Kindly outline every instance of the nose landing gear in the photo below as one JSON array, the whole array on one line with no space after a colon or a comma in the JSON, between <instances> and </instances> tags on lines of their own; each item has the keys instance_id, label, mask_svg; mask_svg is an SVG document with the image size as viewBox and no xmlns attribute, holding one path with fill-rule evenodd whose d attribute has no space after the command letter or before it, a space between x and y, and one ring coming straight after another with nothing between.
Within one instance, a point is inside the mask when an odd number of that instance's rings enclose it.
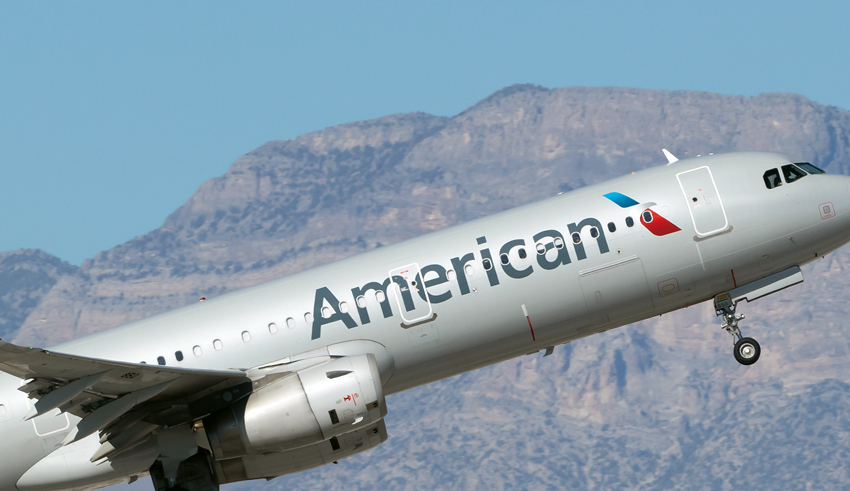
<instances>
[{"instance_id":1,"label":"nose landing gear","mask_svg":"<svg viewBox=\"0 0 850 491\"><path fill-rule=\"evenodd\" d=\"M722 318L723 322L721 327L734 337L735 341L733 353L736 360L743 365L752 365L757 361L760 355L760 346L755 339L747 337L743 337L737 323L745 317L735 313L736 307L729 292L725 292L716 296L714 300L716 315Z\"/></svg>"}]
</instances>

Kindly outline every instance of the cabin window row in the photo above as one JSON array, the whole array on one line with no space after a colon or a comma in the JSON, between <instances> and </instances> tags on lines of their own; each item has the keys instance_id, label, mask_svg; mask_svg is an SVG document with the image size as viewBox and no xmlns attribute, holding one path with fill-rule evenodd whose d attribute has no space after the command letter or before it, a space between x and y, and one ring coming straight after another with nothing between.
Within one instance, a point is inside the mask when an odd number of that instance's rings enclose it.
<instances>
[{"instance_id":1,"label":"cabin window row","mask_svg":"<svg viewBox=\"0 0 850 491\"><path fill-rule=\"evenodd\" d=\"M224 345L221 339L214 339L212 342L212 348L216 351L220 351L223 349ZM240 336L243 342L250 342L252 338L250 331L246 330L241 332ZM197 357L203 356L203 348L199 345L195 345L192 349L192 354ZM174 352L174 359L178 362L182 362L185 358L184 354L181 349ZM272 334L279 332L276 323L272 322L267 325L269 332ZM295 328L295 321L292 317L286 318L286 324L290 329ZM156 360L158 365L166 365L167 363L165 357L160 355Z\"/></svg>"},{"instance_id":2,"label":"cabin window row","mask_svg":"<svg viewBox=\"0 0 850 491\"><path fill-rule=\"evenodd\" d=\"M381 290L374 291L375 298L380 304L387 300L386 294ZM329 306L324 306L321 310L321 314L323 318L330 318L334 312ZM338 306L338 312L347 313L351 310L347 302L341 301ZM220 338L212 341L212 346L215 351L221 351L224 345ZM252 338L250 331L246 330L239 335L244 343L250 342ZM305 312L303 316L304 320L308 325L312 325L314 318L312 312ZM358 306L362 308L366 308L366 300L365 296L361 295L355 299ZM288 317L285 321L286 326L290 329L294 329L297 323L293 317ZM203 348L199 345L195 345L191 351L197 357L203 356ZM276 323L272 322L267 325L269 333L274 334L278 332L278 327ZM185 357L182 351L179 350L174 353L174 357L178 362L182 362ZM167 365L165 357L160 355L156 359L158 365ZM471 276L474 272L472 265L466 264L465 271L467 275ZM447 270L447 279L454 280L457 274L452 270ZM413 281L411 285L415 286L417 282Z\"/></svg>"},{"instance_id":3,"label":"cabin window row","mask_svg":"<svg viewBox=\"0 0 850 491\"><path fill-rule=\"evenodd\" d=\"M564 248L564 240L560 237L555 237L552 242L555 249L560 249ZM535 246L536 252L540 255L546 254L547 248L544 243L538 242ZM321 311L323 319L333 316L333 311L329 306L324 306ZM380 303L386 302L386 294L378 289L375 293L376 300ZM484 258L481 263L485 271L491 270L493 266L491 259ZM355 300L358 307L366 308L366 296L360 295ZM571 237L574 244L580 244L582 240L579 232L572 232ZM223 349L223 344L220 339L216 339L212 342L214 350L219 351ZM348 304L343 300L338 306L339 312L345 313L349 312ZM305 312L304 317L305 322L310 326L314 320L312 312ZM246 330L241 333L242 342L248 342L252 339L250 332ZM464 271L467 276L471 276L475 273L472 265L468 264L464 266ZM202 356L203 350L200 345L195 345L192 351L196 357ZM509 264L510 258L506 252L500 255L500 262L505 265ZM268 324L268 331L273 334L278 332L277 324L273 322ZM517 252L520 259L527 259L527 254L525 248L519 248ZM285 321L288 328L292 329L296 327L294 318L290 317ZM589 232L592 238L598 238L599 230L595 227L590 227ZM447 272L447 278L451 281L456 278L456 273L450 268ZM174 358L180 363L184 358L182 351L177 350ZM652 214L648 211L644 211L644 220L648 223L652 221ZM634 227L634 221L632 217L628 216L625 221L627 227ZM607 229L612 233L616 231L616 225L612 222L608 222ZM166 361L163 356L159 356L156 361L160 365L165 365ZM414 280L411 285L417 286Z\"/></svg>"}]
</instances>

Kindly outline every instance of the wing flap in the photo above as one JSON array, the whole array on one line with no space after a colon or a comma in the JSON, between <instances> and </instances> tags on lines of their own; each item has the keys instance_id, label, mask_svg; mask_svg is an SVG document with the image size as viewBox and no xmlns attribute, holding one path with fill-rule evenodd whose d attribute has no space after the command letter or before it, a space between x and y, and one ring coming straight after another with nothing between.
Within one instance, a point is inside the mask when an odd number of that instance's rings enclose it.
<instances>
[{"instance_id":1,"label":"wing flap","mask_svg":"<svg viewBox=\"0 0 850 491\"><path fill-rule=\"evenodd\" d=\"M31 409L24 418L25 421L44 414L71 401L85 390L90 388L105 376L108 372L100 372L102 373L87 376L51 391L34 403Z\"/></svg>"},{"instance_id":2,"label":"wing flap","mask_svg":"<svg viewBox=\"0 0 850 491\"><path fill-rule=\"evenodd\" d=\"M65 438L63 445L75 442L106 427L134 408L161 393L172 385L175 381L168 381L161 384L129 393L110 403L101 406L79 422Z\"/></svg>"}]
</instances>

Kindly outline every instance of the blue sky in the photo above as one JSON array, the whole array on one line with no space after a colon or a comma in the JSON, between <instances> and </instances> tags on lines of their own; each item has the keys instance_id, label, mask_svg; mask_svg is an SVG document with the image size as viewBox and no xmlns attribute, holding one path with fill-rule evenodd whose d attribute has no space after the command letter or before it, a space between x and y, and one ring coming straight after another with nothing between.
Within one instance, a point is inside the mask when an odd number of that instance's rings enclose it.
<instances>
[{"instance_id":1,"label":"blue sky","mask_svg":"<svg viewBox=\"0 0 850 491\"><path fill-rule=\"evenodd\" d=\"M77 264L101 251L156 228L208 178L223 174L233 160L270 140L288 138L337 124L412 110L452 116L502 87L517 83L534 83L549 87L576 85L698 90L747 95L769 92L798 92L817 102L849 109L850 2L535 2L182 2L2 2L0 11L0 250L37 247Z\"/></svg>"}]
</instances>

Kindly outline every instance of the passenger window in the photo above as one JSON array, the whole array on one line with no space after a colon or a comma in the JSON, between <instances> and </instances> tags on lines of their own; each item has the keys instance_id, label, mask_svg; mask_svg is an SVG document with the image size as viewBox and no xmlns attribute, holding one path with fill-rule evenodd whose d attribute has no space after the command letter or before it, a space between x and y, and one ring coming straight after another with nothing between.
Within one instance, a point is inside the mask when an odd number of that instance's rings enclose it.
<instances>
[{"instance_id":1,"label":"passenger window","mask_svg":"<svg viewBox=\"0 0 850 491\"><path fill-rule=\"evenodd\" d=\"M347 303L344 301L343 301L339 303L339 311L342 313L348 313L349 311L349 309Z\"/></svg>"},{"instance_id":2,"label":"passenger window","mask_svg":"<svg viewBox=\"0 0 850 491\"><path fill-rule=\"evenodd\" d=\"M527 256L526 250L524 248L520 248L519 250L518 248L518 255L520 259L525 259Z\"/></svg>"},{"instance_id":3,"label":"passenger window","mask_svg":"<svg viewBox=\"0 0 850 491\"><path fill-rule=\"evenodd\" d=\"M626 217L625 222L628 228L629 227L633 227L634 225L634 221L632 217L631 216L627 216L629 217Z\"/></svg>"},{"instance_id":4,"label":"passenger window","mask_svg":"<svg viewBox=\"0 0 850 491\"><path fill-rule=\"evenodd\" d=\"M331 317L332 313L331 308L327 306L323 306L321 310L322 317L327 319Z\"/></svg>"},{"instance_id":5,"label":"passenger window","mask_svg":"<svg viewBox=\"0 0 850 491\"><path fill-rule=\"evenodd\" d=\"M307 324L312 324L314 319L312 313L310 312L306 312L304 315L304 319ZM380 291L376 293L378 294L382 293ZM381 300L380 297L379 300Z\"/></svg>"},{"instance_id":6,"label":"passenger window","mask_svg":"<svg viewBox=\"0 0 850 491\"><path fill-rule=\"evenodd\" d=\"M574 243L577 244L581 243L581 235L577 232L573 232L571 236Z\"/></svg>"},{"instance_id":7,"label":"passenger window","mask_svg":"<svg viewBox=\"0 0 850 491\"><path fill-rule=\"evenodd\" d=\"M767 189L772 189L782 185L782 182L780 178L778 169L772 169L765 172L763 176L764 181Z\"/></svg>"},{"instance_id":8,"label":"passenger window","mask_svg":"<svg viewBox=\"0 0 850 491\"><path fill-rule=\"evenodd\" d=\"M470 277L473 276L474 272L474 269L472 265L468 264L467 263L464 268L466 276Z\"/></svg>"},{"instance_id":9,"label":"passenger window","mask_svg":"<svg viewBox=\"0 0 850 491\"><path fill-rule=\"evenodd\" d=\"M448 269L446 273L446 276L449 281L454 281L456 278L456 274L454 270L452 269Z\"/></svg>"},{"instance_id":10,"label":"passenger window","mask_svg":"<svg viewBox=\"0 0 850 491\"><path fill-rule=\"evenodd\" d=\"M501 264L506 265L511 261L509 261L509 257L507 253L504 253L500 255Z\"/></svg>"},{"instance_id":11,"label":"passenger window","mask_svg":"<svg viewBox=\"0 0 850 491\"><path fill-rule=\"evenodd\" d=\"M797 163L797 165L810 174L825 174L825 171L807 162L801 163Z\"/></svg>"},{"instance_id":12,"label":"passenger window","mask_svg":"<svg viewBox=\"0 0 850 491\"><path fill-rule=\"evenodd\" d=\"M270 323L269 322L268 327L269 332L273 334L277 332L278 330L276 323Z\"/></svg>"},{"instance_id":13,"label":"passenger window","mask_svg":"<svg viewBox=\"0 0 850 491\"><path fill-rule=\"evenodd\" d=\"M163 356L158 356L157 359L157 363L160 365L164 365L166 364L165 360Z\"/></svg>"},{"instance_id":14,"label":"passenger window","mask_svg":"<svg viewBox=\"0 0 850 491\"><path fill-rule=\"evenodd\" d=\"M536 245L536 249L537 253L541 255L546 253L546 249L545 245L541 243L537 243Z\"/></svg>"},{"instance_id":15,"label":"passenger window","mask_svg":"<svg viewBox=\"0 0 850 491\"><path fill-rule=\"evenodd\" d=\"M197 345L193 347L193 352L196 357L200 357L202 354L202 348L198 345Z\"/></svg>"},{"instance_id":16,"label":"passenger window","mask_svg":"<svg viewBox=\"0 0 850 491\"><path fill-rule=\"evenodd\" d=\"M653 216L651 212L647 210L648 211L644 211L642 215L643 217L644 222L649 223L651 223L653 218Z\"/></svg>"},{"instance_id":17,"label":"passenger window","mask_svg":"<svg viewBox=\"0 0 850 491\"><path fill-rule=\"evenodd\" d=\"M595 227L591 227L590 230L590 234L592 238L596 238L599 236L599 232L597 228Z\"/></svg>"},{"instance_id":18,"label":"passenger window","mask_svg":"<svg viewBox=\"0 0 850 491\"><path fill-rule=\"evenodd\" d=\"M294 329L296 326L294 319L295 318L290 317L286 319L287 328ZM365 307L365 298L363 298L363 301Z\"/></svg>"},{"instance_id":19,"label":"passenger window","mask_svg":"<svg viewBox=\"0 0 850 491\"><path fill-rule=\"evenodd\" d=\"M554 247L558 249L562 249L564 246L564 242L562 238L560 237L556 237L553 241Z\"/></svg>"},{"instance_id":20,"label":"passenger window","mask_svg":"<svg viewBox=\"0 0 850 491\"><path fill-rule=\"evenodd\" d=\"M221 350L223 347L223 345L220 339L215 339L213 342L214 349L217 350Z\"/></svg>"},{"instance_id":21,"label":"passenger window","mask_svg":"<svg viewBox=\"0 0 850 491\"><path fill-rule=\"evenodd\" d=\"M5 406L6 405L0 404L0 418L2 418L6 416L7 414L7 410Z\"/></svg>"},{"instance_id":22,"label":"passenger window","mask_svg":"<svg viewBox=\"0 0 850 491\"><path fill-rule=\"evenodd\" d=\"M796 166L792 164L782 165L783 174L787 183L791 183L807 175L806 173Z\"/></svg>"},{"instance_id":23,"label":"passenger window","mask_svg":"<svg viewBox=\"0 0 850 491\"><path fill-rule=\"evenodd\" d=\"M245 342L249 342L251 339L250 333L247 331L243 331L241 335L243 341Z\"/></svg>"},{"instance_id":24,"label":"passenger window","mask_svg":"<svg viewBox=\"0 0 850 491\"><path fill-rule=\"evenodd\" d=\"M179 362L183 361L184 357L182 351L179 351L179 350L175 352L175 357L178 362Z\"/></svg>"},{"instance_id":25,"label":"passenger window","mask_svg":"<svg viewBox=\"0 0 850 491\"><path fill-rule=\"evenodd\" d=\"M609 222L608 225L608 231L612 233L616 231L616 226L613 222Z\"/></svg>"},{"instance_id":26,"label":"passenger window","mask_svg":"<svg viewBox=\"0 0 850 491\"><path fill-rule=\"evenodd\" d=\"M485 258L485 259L482 260L482 264L485 271L487 271L491 270L492 266L492 263L490 259Z\"/></svg>"}]
</instances>

